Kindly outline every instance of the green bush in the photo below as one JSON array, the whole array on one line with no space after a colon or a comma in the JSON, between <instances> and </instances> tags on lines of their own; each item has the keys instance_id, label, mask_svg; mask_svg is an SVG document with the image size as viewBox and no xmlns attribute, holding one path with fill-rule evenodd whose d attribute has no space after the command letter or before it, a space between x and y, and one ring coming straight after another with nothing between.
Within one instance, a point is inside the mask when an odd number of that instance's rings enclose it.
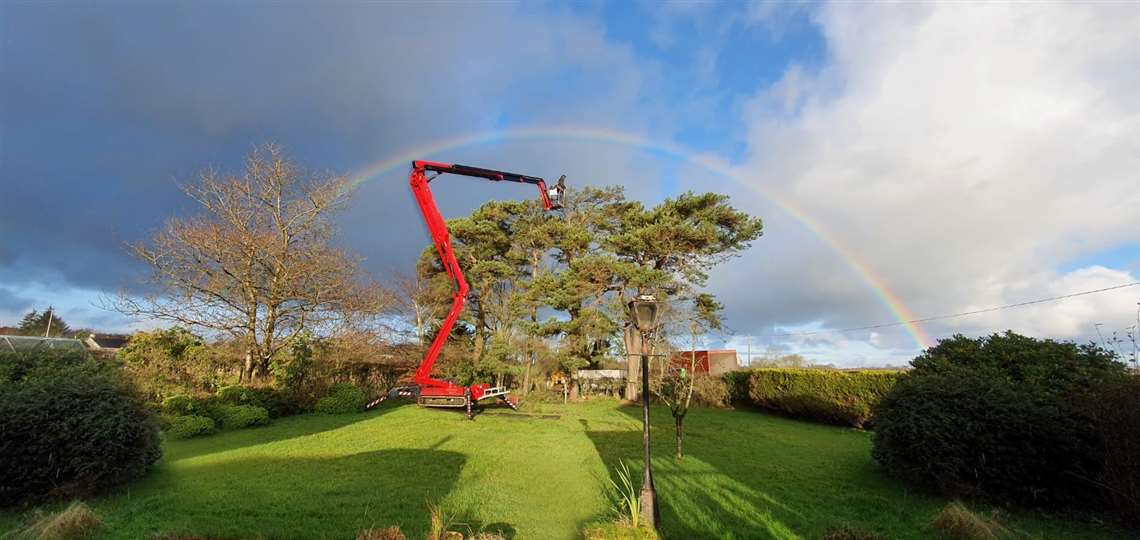
<instances>
[{"instance_id":1,"label":"green bush","mask_svg":"<svg viewBox=\"0 0 1140 540\"><path fill-rule=\"evenodd\" d=\"M727 385L728 398L728 404L734 406L749 405L751 401L749 395L749 383L751 370L738 370L725 373L722 377Z\"/></svg>"},{"instance_id":2,"label":"green bush","mask_svg":"<svg viewBox=\"0 0 1140 540\"><path fill-rule=\"evenodd\" d=\"M330 394L317 402L316 411L327 414L339 414L363 411L368 401L368 392L351 384L342 383L334 386Z\"/></svg>"},{"instance_id":3,"label":"green bush","mask_svg":"<svg viewBox=\"0 0 1140 540\"><path fill-rule=\"evenodd\" d=\"M1098 440L1103 444L1104 452L1101 478L1107 505L1129 525L1140 526L1140 377L1134 376L1123 382L1107 385L1088 396L1081 406L1093 420Z\"/></svg>"},{"instance_id":4,"label":"green bush","mask_svg":"<svg viewBox=\"0 0 1140 540\"><path fill-rule=\"evenodd\" d=\"M252 405L220 405L213 410L217 416L216 419L221 428L227 430L239 429L247 427L267 425L269 422L269 417L268 412L264 408Z\"/></svg>"},{"instance_id":5,"label":"green bush","mask_svg":"<svg viewBox=\"0 0 1140 540\"><path fill-rule=\"evenodd\" d=\"M770 368L759 368L740 373L747 373L747 397L752 405L780 412L794 417L857 427L867 427L871 417L873 408L899 379L901 373L892 371L847 371L819 369ZM729 380L730 395L739 395L742 375L733 375Z\"/></svg>"},{"instance_id":6,"label":"green bush","mask_svg":"<svg viewBox=\"0 0 1140 540\"><path fill-rule=\"evenodd\" d=\"M193 406L193 398L183 395L176 395L167 398L162 401L161 408L162 412L171 415L189 415Z\"/></svg>"},{"instance_id":7,"label":"green bush","mask_svg":"<svg viewBox=\"0 0 1140 540\"><path fill-rule=\"evenodd\" d=\"M1093 506L1100 500L1098 482L1103 468L1104 446L1098 437L1092 416L1077 406L1078 399L1123 379L1125 367L1100 348L1030 338L1009 333L974 339L957 336L941 341L913 361L914 369L898 382L875 410L874 458L892 476L933 488L946 495L983 498L1029 506Z\"/></svg>"},{"instance_id":8,"label":"green bush","mask_svg":"<svg viewBox=\"0 0 1140 540\"><path fill-rule=\"evenodd\" d=\"M167 435L175 439L184 439L198 436L212 434L215 430L215 422L211 418L200 416L174 416L169 418L169 426L166 430Z\"/></svg>"},{"instance_id":9,"label":"green bush","mask_svg":"<svg viewBox=\"0 0 1140 540\"><path fill-rule=\"evenodd\" d=\"M161 455L157 422L133 387L126 382L113 367L89 358L84 353L66 353L47 350L24 353L0 353L0 457L0 507L25 504L60 498L82 497L100 493L144 474Z\"/></svg>"},{"instance_id":10,"label":"green bush","mask_svg":"<svg viewBox=\"0 0 1140 540\"><path fill-rule=\"evenodd\" d=\"M223 403L234 405L239 405L248 403L248 389L240 385L232 385L219 388L215 395Z\"/></svg>"}]
</instances>

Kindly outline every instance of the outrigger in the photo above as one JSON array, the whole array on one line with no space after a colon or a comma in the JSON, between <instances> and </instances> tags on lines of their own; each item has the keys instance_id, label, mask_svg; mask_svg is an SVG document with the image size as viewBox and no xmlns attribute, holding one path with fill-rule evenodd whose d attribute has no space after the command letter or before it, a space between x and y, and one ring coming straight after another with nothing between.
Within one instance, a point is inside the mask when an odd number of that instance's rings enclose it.
<instances>
[{"instance_id":1,"label":"outrigger","mask_svg":"<svg viewBox=\"0 0 1140 540\"><path fill-rule=\"evenodd\" d=\"M536 185L544 208L548 211L559 209L566 189L564 174L554 186L548 187L544 178L462 165L425 161L413 161L409 181L410 185L446 273L454 282L456 287L451 307L409 384L399 386L368 404L369 409L390 398L414 398L419 406L428 407L465 408L468 419L473 418L473 405L482 400L496 398L517 411L516 403L508 397L509 388L482 383L462 386L450 381L431 378L431 373L441 351L466 303L469 287L453 251L447 226L436 205L429 186L431 181L443 174L453 174L497 181L505 181Z\"/></svg>"}]
</instances>

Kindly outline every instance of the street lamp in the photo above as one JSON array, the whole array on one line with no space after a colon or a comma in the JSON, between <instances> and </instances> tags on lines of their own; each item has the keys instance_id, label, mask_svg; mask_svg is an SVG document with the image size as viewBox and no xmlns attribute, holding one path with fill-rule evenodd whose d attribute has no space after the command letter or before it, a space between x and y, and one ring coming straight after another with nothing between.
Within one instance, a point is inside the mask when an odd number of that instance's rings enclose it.
<instances>
[{"instance_id":1,"label":"street lamp","mask_svg":"<svg viewBox=\"0 0 1140 540\"><path fill-rule=\"evenodd\" d=\"M658 315L658 306L656 298L651 295L641 295L629 302L630 312L641 339L641 366L643 425L643 480L640 495L641 512L650 525L655 529L658 527L658 512L657 499L652 477L651 464L650 439L649 394L648 335L656 328Z\"/></svg>"}]
</instances>

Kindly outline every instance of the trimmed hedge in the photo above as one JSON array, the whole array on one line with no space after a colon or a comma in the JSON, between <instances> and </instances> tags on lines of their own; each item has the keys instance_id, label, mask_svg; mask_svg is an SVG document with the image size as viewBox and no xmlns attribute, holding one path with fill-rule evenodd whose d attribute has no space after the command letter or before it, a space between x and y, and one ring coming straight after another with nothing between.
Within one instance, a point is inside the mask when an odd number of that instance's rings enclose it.
<instances>
[{"instance_id":1,"label":"trimmed hedge","mask_svg":"<svg viewBox=\"0 0 1140 540\"><path fill-rule=\"evenodd\" d=\"M298 402L296 396L285 390L281 390L269 387L249 387L238 385L233 385L220 388L216 394L217 399L223 403L233 405L253 405L266 409L271 419L302 413L304 409Z\"/></svg>"},{"instance_id":2,"label":"trimmed hedge","mask_svg":"<svg viewBox=\"0 0 1140 540\"><path fill-rule=\"evenodd\" d=\"M730 395L737 404L743 399L745 403L804 419L863 428L869 426L873 409L903 375L899 371L848 371L821 369L760 368L730 373L726 378Z\"/></svg>"},{"instance_id":3,"label":"trimmed hedge","mask_svg":"<svg viewBox=\"0 0 1140 540\"><path fill-rule=\"evenodd\" d=\"M143 475L161 455L157 422L135 389L111 366L78 353L45 350L25 353L0 353L0 507L95 495Z\"/></svg>"},{"instance_id":4,"label":"trimmed hedge","mask_svg":"<svg viewBox=\"0 0 1140 540\"><path fill-rule=\"evenodd\" d=\"M164 399L161 404L161 411L166 414L171 415L190 415L194 404L193 398L183 395L176 395Z\"/></svg>"},{"instance_id":5,"label":"trimmed hedge","mask_svg":"<svg viewBox=\"0 0 1140 540\"><path fill-rule=\"evenodd\" d=\"M218 423L222 429L229 430L255 426L261 426L269 424L269 417L268 412L264 408L252 405L221 405L214 409L214 418Z\"/></svg>"},{"instance_id":6,"label":"trimmed hedge","mask_svg":"<svg viewBox=\"0 0 1140 540\"><path fill-rule=\"evenodd\" d=\"M339 414L363 411L368 401L368 393L363 389L347 383L342 383L334 386L329 395L319 400L316 406L316 412L328 414Z\"/></svg>"},{"instance_id":7,"label":"trimmed hedge","mask_svg":"<svg viewBox=\"0 0 1140 540\"><path fill-rule=\"evenodd\" d=\"M168 436L175 439L182 439L211 434L215 431L215 422L211 418L200 416L173 416L168 419L169 425L166 430Z\"/></svg>"}]
</instances>

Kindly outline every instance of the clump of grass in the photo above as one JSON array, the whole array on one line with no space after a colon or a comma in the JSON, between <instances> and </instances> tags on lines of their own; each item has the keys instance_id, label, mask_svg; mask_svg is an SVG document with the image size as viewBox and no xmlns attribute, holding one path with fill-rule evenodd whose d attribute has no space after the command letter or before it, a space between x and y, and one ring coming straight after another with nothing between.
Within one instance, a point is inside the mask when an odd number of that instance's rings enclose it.
<instances>
[{"instance_id":1,"label":"clump of grass","mask_svg":"<svg viewBox=\"0 0 1140 540\"><path fill-rule=\"evenodd\" d=\"M441 505L430 502L427 505L430 517L429 532L425 540L462 540L463 536L462 533L449 530L455 516L445 516Z\"/></svg>"},{"instance_id":2,"label":"clump of grass","mask_svg":"<svg viewBox=\"0 0 1140 540\"><path fill-rule=\"evenodd\" d=\"M931 527L941 533L944 537L956 540L997 540L1008 536L1009 531L1004 527L993 517L988 517L972 512L961 503L954 501L945 506L932 520Z\"/></svg>"},{"instance_id":3,"label":"clump of grass","mask_svg":"<svg viewBox=\"0 0 1140 540\"><path fill-rule=\"evenodd\" d=\"M583 531L583 537L587 540L659 540L660 536L652 529L644 527L632 527L627 523L619 522L594 525L588 528Z\"/></svg>"},{"instance_id":4,"label":"clump of grass","mask_svg":"<svg viewBox=\"0 0 1140 540\"><path fill-rule=\"evenodd\" d=\"M91 508L81 502L76 501L60 512L48 514L36 520L16 533L15 537L28 540L74 540L92 537L103 525L102 519L98 517Z\"/></svg>"},{"instance_id":5,"label":"clump of grass","mask_svg":"<svg viewBox=\"0 0 1140 540\"><path fill-rule=\"evenodd\" d=\"M619 465L615 468L621 484L610 478L610 482L617 495L616 511L623 521L628 520L629 525L633 528L640 528L641 522L640 491L633 486L630 472L624 461L619 461Z\"/></svg>"},{"instance_id":6,"label":"clump of grass","mask_svg":"<svg viewBox=\"0 0 1140 540\"><path fill-rule=\"evenodd\" d=\"M399 526L391 526L384 528L373 528L362 530L357 533L356 540L408 540L402 532Z\"/></svg>"},{"instance_id":7,"label":"clump of grass","mask_svg":"<svg viewBox=\"0 0 1140 540\"><path fill-rule=\"evenodd\" d=\"M884 540L886 538L876 533L848 526L829 528L823 535L822 540Z\"/></svg>"}]
</instances>

